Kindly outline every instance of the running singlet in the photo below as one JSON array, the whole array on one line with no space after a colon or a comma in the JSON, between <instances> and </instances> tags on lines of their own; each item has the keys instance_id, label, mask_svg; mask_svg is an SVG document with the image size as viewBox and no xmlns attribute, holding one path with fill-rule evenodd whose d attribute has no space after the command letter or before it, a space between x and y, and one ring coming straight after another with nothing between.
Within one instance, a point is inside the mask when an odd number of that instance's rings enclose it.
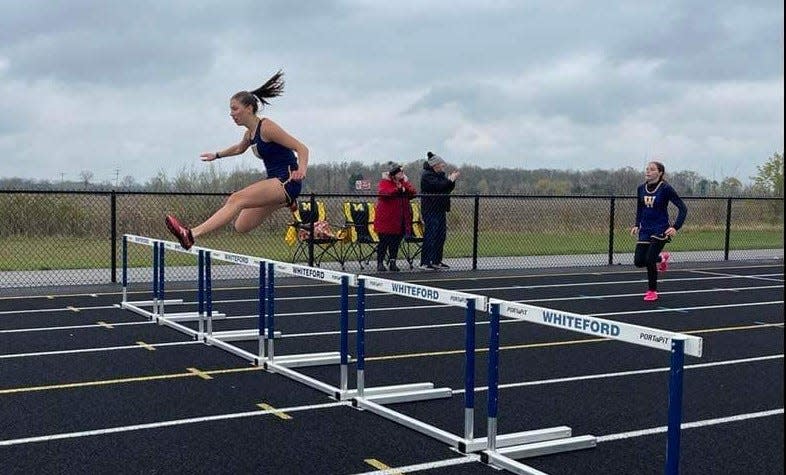
<instances>
[{"instance_id":1,"label":"running singlet","mask_svg":"<svg viewBox=\"0 0 786 475\"><path fill-rule=\"evenodd\" d=\"M283 182L289 180L290 169L292 171L299 169L296 157L292 150L277 143L263 141L261 135L261 127L263 119L258 122L256 130L251 141L251 147L255 156L263 160L268 178L276 177Z\"/></svg>"}]
</instances>

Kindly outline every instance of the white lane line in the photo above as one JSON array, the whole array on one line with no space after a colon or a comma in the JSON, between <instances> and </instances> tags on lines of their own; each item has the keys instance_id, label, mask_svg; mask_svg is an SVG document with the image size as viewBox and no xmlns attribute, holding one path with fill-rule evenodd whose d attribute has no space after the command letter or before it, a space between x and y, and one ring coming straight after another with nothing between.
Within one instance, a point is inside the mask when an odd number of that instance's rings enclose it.
<instances>
[{"instance_id":1,"label":"white lane line","mask_svg":"<svg viewBox=\"0 0 786 475\"><path fill-rule=\"evenodd\" d=\"M479 455L469 454L463 457L448 459L439 461L429 462L418 464L391 468L383 470L379 470L368 472L359 473L354 475L391 475L405 473L412 473L420 471L429 470L453 466L481 461Z\"/></svg>"},{"instance_id":2,"label":"white lane line","mask_svg":"<svg viewBox=\"0 0 786 475\"><path fill-rule=\"evenodd\" d=\"M742 414L731 416L684 423L680 426L682 430L729 423L752 419L768 417L784 414L784 407L778 409ZM596 441L600 443L614 441L663 433L667 432L668 426L662 426L653 428L639 430L601 436L596 437Z\"/></svg>"},{"instance_id":3,"label":"white lane line","mask_svg":"<svg viewBox=\"0 0 786 475\"><path fill-rule=\"evenodd\" d=\"M748 275L732 274L717 272L712 272L701 270L694 270L693 273L703 274L704 275L721 276L729 278L739 278L743 279L747 278L757 280L761 280L777 282L783 282L783 274L770 274ZM775 278L768 278L773 277Z\"/></svg>"},{"instance_id":4,"label":"white lane line","mask_svg":"<svg viewBox=\"0 0 786 475\"><path fill-rule=\"evenodd\" d=\"M783 304L784 300L777 300L779 301L759 302L754 302L738 304L733 304L713 305L705 306L685 307L665 309L653 309L634 311L627 311L585 314L588 316L598 317L605 316L623 315L644 314L681 311L729 308L755 306L774 305Z\"/></svg>"},{"instance_id":5,"label":"white lane line","mask_svg":"<svg viewBox=\"0 0 786 475\"><path fill-rule=\"evenodd\" d=\"M666 372L670 371L669 367L654 368L608 373L569 377L523 382L503 384L499 385L499 389L506 389L532 386L536 386L588 380L605 379ZM746 358L688 365L683 366L685 370L691 370L722 366L726 366L759 362L764 361L775 360L784 358L783 354ZM487 386L476 387L474 391L489 391ZM453 394L463 394L465 389L457 389L452 391Z\"/></svg>"},{"instance_id":6,"label":"white lane line","mask_svg":"<svg viewBox=\"0 0 786 475\"><path fill-rule=\"evenodd\" d=\"M305 406L298 406L287 408L281 408L273 410L256 410L248 412L233 413L157 422L92 430L47 435L5 440L0 440L0 447L59 440L118 433L152 429L199 423L261 416L266 415L273 415L277 412L284 411L288 413L322 409L350 405L351 401L336 402Z\"/></svg>"}]
</instances>

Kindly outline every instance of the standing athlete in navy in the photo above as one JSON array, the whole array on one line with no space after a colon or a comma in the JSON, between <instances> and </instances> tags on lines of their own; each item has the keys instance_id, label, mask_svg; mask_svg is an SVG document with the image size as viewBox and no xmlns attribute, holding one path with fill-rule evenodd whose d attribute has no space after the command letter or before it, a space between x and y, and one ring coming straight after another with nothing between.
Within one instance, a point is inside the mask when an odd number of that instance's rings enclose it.
<instances>
[{"instance_id":1,"label":"standing athlete in navy","mask_svg":"<svg viewBox=\"0 0 786 475\"><path fill-rule=\"evenodd\" d=\"M183 248L188 249L193 245L196 238L222 227L235 219L234 226L239 233L247 232L258 226L262 221L276 210L283 207L294 209L306 174L309 156L308 148L270 119L257 116L259 104L268 105L267 99L283 94L283 73L279 71L255 91L241 91L232 96L230 102L230 114L235 123L246 128L244 135L239 143L217 152L206 152L199 155L204 162L242 154L250 147L255 155L263 160L267 174L266 178L233 193L222 207L203 223L190 229L186 227L174 216L168 214L165 221L169 230L179 241Z\"/></svg>"},{"instance_id":2,"label":"standing athlete in navy","mask_svg":"<svg viewBox=\"0 0 786 475\"><path fill-rule=\"evenodd\" d=\"M644 296L644 301L654 301L658 299L657 286L657 271L664 272L668 269L669 252L660 252L682 226L687 215L687 207L672 187L665 180L665 168L662 163L654 161L648 163L645 172L645 182L637 188L637 195L636 222L630 231L632 236L638 235L638 240L635 248L634 263L636 267L647 267L648 289ZM669 202L673 203L678 209L678 215L674 223L670 224L668 209Z\"/></svg>"}]
</instances>

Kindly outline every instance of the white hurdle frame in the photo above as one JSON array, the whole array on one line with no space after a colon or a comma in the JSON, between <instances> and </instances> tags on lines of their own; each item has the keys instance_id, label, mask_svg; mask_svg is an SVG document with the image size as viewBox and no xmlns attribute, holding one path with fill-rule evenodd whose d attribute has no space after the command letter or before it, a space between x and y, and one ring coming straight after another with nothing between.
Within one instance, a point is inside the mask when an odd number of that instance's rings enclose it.
<instances>
[{"instance_id":1,"label":"white hurdle frame","mask_svg":"<svg viewBox=\"0 0 786 475\"><path fill-rule=\"evenodd\" d=\"M218 347L260 366L271 372L276 372L301 382L332 396L346 391L349 356L346 352L346 320L348 316L348 301L347 290L349 285L356 285L356 275L347 273L321 269L195 246L186 251L178 243L126 233L123 237L123 301L120 307L130 310L185 333L209 345ZM282 335L273 329L275 289L274 278L275 272L325 282L342 284L342 352L326 352L275 356L274 340ZM258 330L213 332L211 259L259 268L260 282L260 305ZM163 251L164 247L179 252L198 256L199 304L198 312L174 315L180 319L199 320L198 331L177 323L163 312ZM128 266L127 254L129 242L154 247L154 298L151 302L127 302ZM338 364L342 365L338 388L290 369L296 367ZM227 342L259 339L259 354L254 354ZM150 303L154 305L154 312L148 312L138 306ZM182 303L182 300L172 300L168 303ZM225 314L218 314L221 318L225 318Z\"/></svg>"},{"instance_id":2,"label":"white hurdle frame","mask_svg":"<svg viewBox=\"0 0 786 475\"><path fill-rule=\"evenodd\" d=\"M357 353L358 389L353 401L353 406L370 411L443 442L463 453L477 452L487 448L487 438L474 438L474 408L475 336L476 310L487 311L489 298L485 296L368 276L360 275L358 279L358 348ZM365 292L366 286L377 291L409 297L466 309L465 332L466 339L465 352L465 383L464 432L463 436L456 435L388 408L384 404L453 397L451 388L434 388L432 383L417 383L410 388L402 388L391 394L378 394L373 392L376 388L364 388L365 354L364 344ZM547 441L571 436L571 428L564 426L547 428L503 435L497 439L500 446L512 446L528 443Z\"/></svg>"},{"instance_id":3,"label":"white hurdle frame","mask_svg":"<svg viewBox=\"0 0 786 475\"><path fill-rule=\"evenodd\" d=\"M489 299L490 323L488 385L488 428L487 447L481 454L481 460L485 463L519 474L535 475L543 473L516 460L524 458L595 447L598 439L589 435L518 445L501 448L497 434L499 342L499 317L504 316L515 319L639 345L671 352L672 356L671 373L669 388L669 413L667 455L665 473L678 474L679 444L679 435L681 419L682 389L682 378L684 354L701 357L703 349L703 340L699 337L573 313L496 299Z\"/></svg>"}]
</instances>

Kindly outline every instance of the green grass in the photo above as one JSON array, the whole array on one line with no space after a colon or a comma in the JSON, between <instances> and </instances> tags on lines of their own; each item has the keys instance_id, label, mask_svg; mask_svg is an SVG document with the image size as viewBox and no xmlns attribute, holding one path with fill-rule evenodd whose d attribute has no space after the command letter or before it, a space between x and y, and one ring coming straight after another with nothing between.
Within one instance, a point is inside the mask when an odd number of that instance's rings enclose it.
<instances>
[{"instance_id":1,"label":"green grass","mask_svg":"<svg viewBox=\"0 0 786 475\"><path fill-rule=\"evenodd\" d=\"M108 239L94 239L63 237L3 237L0 241L0 271L67 269L110 268L110 244ZM483 232L480 237L478 247L479 257L580 254L602 254L608 251L608 234L599 232L591 233L527 233ZM279 261L290 261L294 249L283 242L283 233L257 233L249 236L230 232L217 234L200 240L200 246L243 254L260 256ZM768 229L734 230L730 237L730 250L761 249L781 249L784 244L783 229ZM716 230L684 230L668 246L669 251L711 251L724 249L724 232ZM449 231L445 251L446 257L467 257L472 255L472 234ZM129 267L145 267L151 265L152 247L129 245ZM614 234L614 253L634 252L635 239L622 230ZM195 257L170 251L167 256L167 265L194 265ZM121 246L119 242L117 265L121 265Z\"/></svg>"}]
</instances>

